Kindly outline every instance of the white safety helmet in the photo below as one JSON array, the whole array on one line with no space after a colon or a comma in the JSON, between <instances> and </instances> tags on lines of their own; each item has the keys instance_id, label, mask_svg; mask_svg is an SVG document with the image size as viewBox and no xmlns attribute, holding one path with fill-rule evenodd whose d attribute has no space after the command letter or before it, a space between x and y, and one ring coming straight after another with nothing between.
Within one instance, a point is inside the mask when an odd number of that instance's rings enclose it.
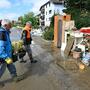
<instances>
[{"instance_id":1,"label":"white safety helmet","mask_svg":"<svg viewBox=\"0 0 90 90\"><path fill-rule=\"evenodd\" d=\"M1 23L2 25L3 26L4 26L11 23L12 22L8 19L3 19Z\"/></svg>"}]
</instances>

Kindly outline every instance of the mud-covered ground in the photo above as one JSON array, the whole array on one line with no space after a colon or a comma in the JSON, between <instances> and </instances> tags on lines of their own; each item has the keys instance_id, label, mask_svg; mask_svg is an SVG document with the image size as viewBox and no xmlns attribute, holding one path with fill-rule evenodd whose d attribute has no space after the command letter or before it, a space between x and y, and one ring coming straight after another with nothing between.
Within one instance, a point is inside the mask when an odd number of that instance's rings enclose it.
<instances>
[{"instance_id":1,"label":"mud-covered ground","mask_svg":"<svg viewBox=\"0 0 90 90\"><path fill-rule=\"evenodd\" d=\"M13 82L10 80L10 76L8 72L9 71L6 71L2 78L2 81L5 82L5 87L1 88L0 89L1 90L90 90L90 69L88 66L87 70L83 70L83 71L76 69L78 70L73 71L72 69L68 70L67 68L63 69L62 67L57 65L56 62L63 59L62 55L61 54L60 49L58 49L53 46L51 41L48 41L44 40L40 37L33 37L33 41L31 46L32 48L34 60L35 58L38 62L35 64L30 64L29 59L27 55L23 58L28 61L26 62L28 63L19 63L19 60L16 64L17 70L18 75L22 75L22 73L25 77L24 80L21 81L17 83ZM64 58L65 59L69 60L68 59L68 58Z\"/></svg>"}]
</instances>

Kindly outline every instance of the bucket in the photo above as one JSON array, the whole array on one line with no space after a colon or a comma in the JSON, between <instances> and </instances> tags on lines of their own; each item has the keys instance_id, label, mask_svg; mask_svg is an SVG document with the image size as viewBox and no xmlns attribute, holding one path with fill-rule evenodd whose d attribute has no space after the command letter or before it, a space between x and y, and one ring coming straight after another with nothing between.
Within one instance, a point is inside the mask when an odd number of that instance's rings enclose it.
<instances>
[{"instance_id":1,"label":"bucket","mask_svg":"<svg viewBox=\"0 0 90 90\"><path fill-rule=\"evenodd\" d=\"M76 59L80 58L81 54L81 52L79 52L73 51L73 58Z\"/></svg>"}]
</instances>

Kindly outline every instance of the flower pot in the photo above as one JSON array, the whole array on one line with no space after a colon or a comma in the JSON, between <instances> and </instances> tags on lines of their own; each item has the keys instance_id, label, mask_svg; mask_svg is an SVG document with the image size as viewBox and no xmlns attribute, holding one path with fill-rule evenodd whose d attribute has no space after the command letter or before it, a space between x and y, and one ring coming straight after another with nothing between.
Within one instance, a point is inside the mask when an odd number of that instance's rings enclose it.
<instances>
[{"instance_id":1,"label":"flower pot","mask_svg":"<svg viewBox=\"0 0 90 90\"><path fill-rule=\"evenodd\" d=\"M73 58L76 59L80 58L81 54L81 52L79 52L73 51Z\"/></svg>"}]
</instances>

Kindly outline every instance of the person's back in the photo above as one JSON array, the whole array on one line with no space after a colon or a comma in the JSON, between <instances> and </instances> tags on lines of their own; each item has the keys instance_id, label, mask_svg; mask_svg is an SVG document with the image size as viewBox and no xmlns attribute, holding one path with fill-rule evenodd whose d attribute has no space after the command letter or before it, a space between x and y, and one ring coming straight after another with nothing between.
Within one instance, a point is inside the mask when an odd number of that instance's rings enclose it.
<instances>
[{"instance_id":1,"label":"person's back","mask_svg":"<svg viewBox=\"0 0 90 90\"><path fill-rule=\"evenodd\" d=\"M11 50L12 51L10 39L9 34L8 30L7 32L2 26L0 29L0 56L1 58L5 58L10 57L11 59L11 52L12 54ZM6 48L5 49L6 53L4 53L4 51L2 47ZM3 45L3 43L5 43L4 46Z\"/></svg>"}]
</instances>

